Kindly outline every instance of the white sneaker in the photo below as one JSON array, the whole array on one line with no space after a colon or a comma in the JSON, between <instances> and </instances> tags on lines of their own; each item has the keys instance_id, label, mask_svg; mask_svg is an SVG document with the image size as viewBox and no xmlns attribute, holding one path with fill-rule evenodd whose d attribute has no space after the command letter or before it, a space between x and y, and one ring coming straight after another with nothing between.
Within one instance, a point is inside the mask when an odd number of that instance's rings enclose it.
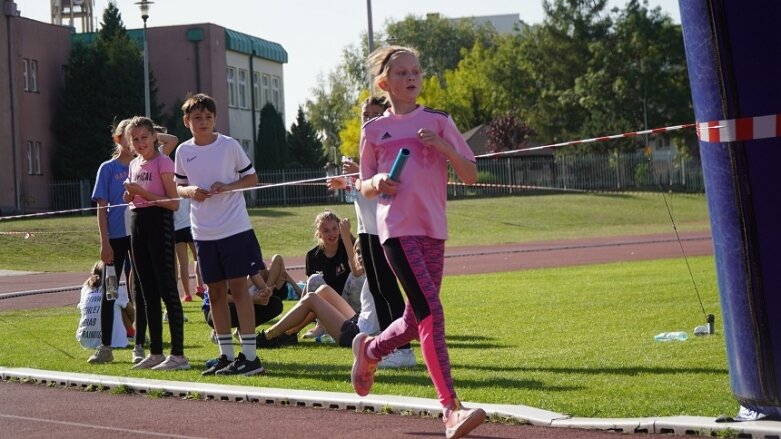
<instances>
[{"instance_id":1,"label":"white sneaker","mask_svg":"<svg viewBox=\"0 0 781 439\"><path fill-rule=\"evenodd\" d=\"M218 344L218 339L216 333L214 329L212 329L209 337L210 341L214 344Z\"/></svg>"},{"instance_id":2,"label":"white sneaker","mask_svg":"<svg viewBox=\"0 0 781 439\"><path fill-rule=\"evenodd\" d=\"M190 370L190 365L187 359L184 355L169 355L164 361L150 369L155 370Z\"/></svg>"},{"instance_id":3,"label":"white sneaker","mask_svg":"<svg viewBox=\"0 0 781 439\"><path fill-rule=\"evenodd\" d=\"M142 361L145 357L146 355L143 346L141 345L136 344L133 349L132 354L132 362L133 364L137 364Z\"/></svg>"},{"instance_id":4,"label":"white sneaker","mask_svg":"<svg viewBox=\"0 0 781 439\"><path fill-rule=\"evenodd\" d=\"M150 369L164 362L166 358L163 354L151 354L130 368L133 369Z\"/></svg>"},{"instance_id":5,"label":"white sneaker","mask_svg":"<svg viewBox=\"0 0 781 439\"><path fill-rule=\"evenodd\" d=\"M460 406L460 402L457 403L458 408L452 411L446 410L445 427L445 435L447 439L455 439L463 437L482 424L486 418L486 414L484 410L480 408L474 409L466 409Z\"/></svg>"},{"instance_id":6,"label":"white sneaker","mask_svg":"<svg viewBox=\"0 0 781 439\"><path fill-rule=\"evenodd\" d=\"M411 348L406 349L397 349L383 359L378 365L379 368L407 368L416 366L416 358Z\"/></svg>"}]
</instances>

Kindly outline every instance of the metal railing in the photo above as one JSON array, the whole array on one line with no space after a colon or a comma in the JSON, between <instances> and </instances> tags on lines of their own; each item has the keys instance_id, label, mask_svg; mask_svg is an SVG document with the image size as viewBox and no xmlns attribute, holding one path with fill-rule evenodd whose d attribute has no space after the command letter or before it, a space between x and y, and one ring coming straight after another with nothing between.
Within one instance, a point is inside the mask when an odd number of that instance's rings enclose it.
<instances>
[{"instance_id":1,"label":"metal railing","mask_svg":"<svg viewBox=\"0 0 781 439\"><path fill-rule=\"evenodd\" d=\"M677 157L671 154L657 152L650 159L641 152L631 153L600 153L560 156L514 157L487 158L478 160L478 184L474 186L451 185L449 192L450 198L510 195L551 191L637 191L656 190L660 187L678 192L704 192L703 175L699 159ZM333 192L327 190L323 180L298 184L284 185L244 192L248 207L339 203L344 201L341 191ZM89 207L91 188L87 180L77 181L57 181L50 184L50 210L57 210ZM326 170L321 168L259 171L260 185L287 183L326 178Z\"/></svg>"}]
</instances>

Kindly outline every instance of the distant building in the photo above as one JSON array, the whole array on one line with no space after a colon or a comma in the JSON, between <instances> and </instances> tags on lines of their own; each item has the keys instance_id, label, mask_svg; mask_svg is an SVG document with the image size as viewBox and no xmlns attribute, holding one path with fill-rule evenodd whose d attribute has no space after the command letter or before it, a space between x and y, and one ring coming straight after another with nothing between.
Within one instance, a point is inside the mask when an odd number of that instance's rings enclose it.
<instances>
[{"instance_id":1,"label":"distant building","mask_svg":"<svg viewBox=\"0 0 781 439\"><path fill-rule=\"evenodd\" d=\"M471 20L475 25L480 26L489 22L499 34L509 34L522 31L529 26L521 20L519 14L498 14L500 15L478 16L451 18L449 19L455 21L466 19ZM440 17L440 13L429 13L426 17Z\"/></svg>"},{"instance_id":2,"label":"distant building","mask_svg":"<svg viewBox=\"0 0 781 439\"><path fill-rule=\"evenodd\" d=\"M0 23L0 61L3 66L0 71L0 122L0 212L7 214L11 212L44 210L50 206L51 161L56 139L51 129L58 89L62 86L62 68L67 62L70 52L70 28L52 25L25 18L19 16L14 2L7 0L4 4L4 16Z\"/></svg>"},{"instance_id":3,"label":"distant building","mask_svg":"<svg viewBox=\"0 0 781 439\"><path fill-rule=\"evenodd\" d=\"M4 116L0 121L0 204L0 213L41 211L50 209L53 204L50 199L52 178L50 162L57 145L51 129L58 89L63 85L62 70L70 57L71 39L89 42L96 37L95 33L71 34L72 28L44 23L21 17L14 1L4 0L5 17L0 26L0 35L9 42L0 45L0 60L8 60L8 69L0 69L0 110ZM191 92L204 92L214 97L218 105L217 130L237 139L252 159L260 110L269 101L284 117L285 109L283 65L289 60L286 50L279 44L209 23L176 26L148 27L147 32L150 70L156 79L158 103L169 113ZM129 29L129 37L140 42L144 38L142 29ZM104 128L112 121L96 121L96 127Z\"/></svg>"}]
</instances>

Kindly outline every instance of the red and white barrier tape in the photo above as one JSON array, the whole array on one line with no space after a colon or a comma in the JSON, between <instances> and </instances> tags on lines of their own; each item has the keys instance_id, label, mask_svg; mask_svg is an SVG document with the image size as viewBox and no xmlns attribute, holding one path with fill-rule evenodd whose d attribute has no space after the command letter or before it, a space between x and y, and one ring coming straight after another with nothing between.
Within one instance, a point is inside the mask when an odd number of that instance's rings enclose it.
<instances>
[{"instance_id":1,"label":"red and white barrier tape","mask_svg":"<svg viewBox=\"0 0 781 439\"><path fill-rule=\"evenodd\" d=\"M781 137L781 114L763 116L677 125L592 138L564 142L500 152L477 155L476 158L489 158L514 155L524 152L582 144L586 144L639 136L648 134L653 135L695 127L698 137L701 141L714 143L751 140L775 137ZM0 221L31 218L61 214L68 214L95 210L100 207L83 208L0 217ZM307 184L315 182L326 181L334 176L328 176L304 180L255 186L233 190L227 192L241 192L258 189ZM179 200L182 198L172 198L159 201ZM130 206L125 204L120 206Z\"/></svg>"},{"instance_id":2,"label":"red and white barrier tape","mask_svg":"<svg viewBox=\"0 0 781 439\"><path fill-rule=\"evenodd\" d=\"M501 156L512 155L524 152L572 145L593 143L624 138L629 138L647 134L659 134L672 131L695 127L694 123L679 125L645 130L592 138L545 145L500 152L484 154L475 157L478 158L488 158Z\"/></svg>"},{"instance_id":3,"label":"red and white barrier tape","mask_svg":"<svg viewBox=\"0 0 781 439\"><path fill-rule=\"evenodd\" d=\"M781 114L770 115L714 121L697 123L697 134L699 139L704 142L715 143L756 140L777 137L781 137Z\"/></svg>"}]
</instances>

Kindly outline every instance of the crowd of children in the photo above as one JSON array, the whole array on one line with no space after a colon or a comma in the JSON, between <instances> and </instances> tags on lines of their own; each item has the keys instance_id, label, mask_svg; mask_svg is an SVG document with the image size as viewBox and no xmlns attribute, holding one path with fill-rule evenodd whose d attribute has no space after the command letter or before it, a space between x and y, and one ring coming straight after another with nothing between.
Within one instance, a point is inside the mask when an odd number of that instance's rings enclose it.
<instances>
[{"instance_id":1,"label":"crowd of children","mask_svg":"<svg viewBox=\"0 0 781 439\"><path fill-rule=\"evenodd\" d=\"M124 274L136 303L134 369L183 370L191 367L184 353L183 302L192 300L186 254L194 241L198 295L204 297L204 316L213 329L211 338L218 346L218 357L208 363L202 375L257 375L265 372L256 348L274 348L298 343L298 331L316 320L318 325L306 335L329 334L339 345L352 348L354 358L350 381L359 396L369 395L377 367L404 367L416 364L409 342L418 339L426 367L443 409L446 438L462 437L481 424L487 416L483 410L463 408L454 389L445 337L444 312L439 296L442 279L447 228L445 212L448 166L467 184L476 182L475 158L448 114L418 104L422 73L416 50L392 45L372 52L367 63L376 85L388 102L374 97L364 102L359 167L350 162L344 164L344 172L360 171L354 186L361 194L356 201L359 240L354 239L349 221L328 210L316 216L315 237L319 243L306 255L307 285L300 291L277 254L267 269L240 190L255 186L259 181L253 164L236 140L216 132L216 102L205 94L190 95L182 106L184 124L193 137L174 148L178 139L160 132L149 118L135 117L118 123L112 135L117 148L113 158L100 167L93 197L98 208L98 227L101 239L100 257L82 291L81 313L100 315L101 338L88 346L97 348L89 363L113 362L112 346L123 344L114 340L116 306L124 307L128 301L110 297L105 267L112 263L123 274L126 259L131 260L132 275ZM280 315L289 283L302 298L274 325L256 334L256 327ZM170 355L163 355L162 302L166 308L170 339ZM409 155L400 176L390 172L401 149ZM178 254L183 294L180 298L175 267ZM337 178L328 183L331 189L344 188L345 180ZM149 331L149 355L144 355L145 330ZM94 335L99 331L80 328L82 335ZM233 336L241 346L238 354L233 351ZM167 155L176 148L173 160ZM95 324L97 317L84 319Z\"/></svg>"}]
</instances>

